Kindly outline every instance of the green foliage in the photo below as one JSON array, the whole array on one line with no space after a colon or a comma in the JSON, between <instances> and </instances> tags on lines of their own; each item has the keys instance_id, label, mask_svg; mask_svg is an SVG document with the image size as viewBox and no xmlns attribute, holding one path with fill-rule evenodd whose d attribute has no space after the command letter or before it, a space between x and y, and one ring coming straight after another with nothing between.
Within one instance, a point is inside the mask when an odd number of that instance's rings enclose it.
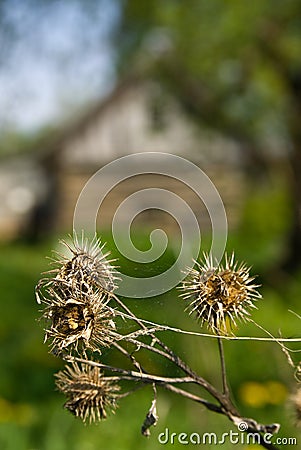
<instances>
[{"instance_id":1,"label":"green foliage","mask_svg":"<svg viewBox=\"0 0 301 450\"><path fill-rule=\"evenodd\" d=\"M8 157L13 155L27 155L32 154L36 157L38 156L42 149L45 149L57 134L59 130L59 127L49 126L45 126L39 130L30 133L28 132L23 132L17 129L13 128L5 130L0 130L1 137L0 148L0 160Z\"/></svg>"},{"instance_id":2,"label":"green foliage","mask_svg":"<svg viewBox=\"0 0 301 450\"><path fill-rule=\"evenodd\" d=\"M288 190L287 184L281 172L254 185L250 185L243 208L239 232L230 234L228 241L228 249L239 249L239 257L253 265L259 273L266 274L272 271L281 260L282 255L285 251L286 237L289 231L291 220L291 201Z\"/></svg>"},{"instance_id":3,"label":"green foliage","mask_svg":"<svg viewBox=\"0 0 301 450\"><path fill-rule=\"evenodd\" d=\"M279 139L286 139L291 130L292 112L291 107L294 102L293 80L300 70L299 54L301 35L300 21L301 15L300 1L294 0L285 3L281 2L255 0L250 4L237 0L231 2L198 0L160 2L155 0L149 2L133 0L121 1L121 22L118 37L119 58L121 69L127 72L138 61L143 60L147 66L151 66L154 73L196 119L235 137L260 144Z\"/></svg>"}]
</instances>

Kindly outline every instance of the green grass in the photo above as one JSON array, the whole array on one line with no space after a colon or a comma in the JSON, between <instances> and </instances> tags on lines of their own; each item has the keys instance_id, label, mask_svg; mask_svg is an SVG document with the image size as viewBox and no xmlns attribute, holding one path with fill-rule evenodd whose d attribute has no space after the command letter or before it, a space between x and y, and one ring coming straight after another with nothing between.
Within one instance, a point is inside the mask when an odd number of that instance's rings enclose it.
<instances>
[{"instance_id":1,"label":"green grass","mask_svg":"<svg viewBox=\"0 0 301 450\"><path fill-rule=\"evenodd\" d=\"M104 448L108 450L182 448L180 443L163 445L158 442L158 435L168 427L171 432L200 433L216 431L220 435L234 428L226 418L207 411L198 405L159 389L158 402L159 423L148 440L140 435L140 428L152 400L151 388L147 387L122 400L116 413L98 425L85 426L62 408L64 399L54 388L53 373L62 367L61 361L48 353L47 346L43 344L43 328L37 320L39 307L34 300L34 286L43 270L48 267L44 255L49 255L55 241L50 241L37 246L21 244L3 245L0 250L0 284L2 301L0 319L1 362L0 379L0 450L96 450ZM277 344L239 341L225 343L225 348L229 379L235 400L242 414L267 423L278 422L282 424L280 436L299 436L299 443L301 438L293 423L292 410L289 404L289 395L295 388L295 380L282 351ZM300 319L288 312L288 308L298 311L301 292L300 276L287 278L285 288L275 288L272 283L262 289L264 300L258 302L259 310L255 312L254 319L275 335L280 328L283 335L292 336L300 335ZM211 339L166 332L161 335L192 367L220 387L219 365L216 342ZM175 290L164 295L144 300L126 300L127 305L144 318L189 330L200 330L199 326L184 313L185 306ZM271 381L277 381L287 392L287 396L273 405L271 398L258 406L251 406L244 393L252 381L259 383L263 392L267 391ZM271 243L261 241L261 251L256 253L256 259L249 250L253 272L268 265L271 258ZM145 352L141 352L142 362L156 373L169 373L170 365L156 358L152 359ZM230 236L229 245L234 246L238 254L248 261L247 243L238 236ZM250 324L240 326L239 335L262 335L261 331ZM130 273L136 273L138 267L121 258L120 266ZM169 248L160 263L160 269L165 267L175 258ZM141 249L149 246L145 235L136 236ZM144 267L140 274L156 273L156 268ZM222 445L223 450L233 449L233 445L229 443ZM110 361L110 353L105 352L103 360ZM109 247L114 248L109 235L104 235L108 240ZM236 445L237 450L245 449L246 445ZM200 448L216 448L207 444ZM191 445L185 447L198 447Z\"/></svg>"}]
</instances>

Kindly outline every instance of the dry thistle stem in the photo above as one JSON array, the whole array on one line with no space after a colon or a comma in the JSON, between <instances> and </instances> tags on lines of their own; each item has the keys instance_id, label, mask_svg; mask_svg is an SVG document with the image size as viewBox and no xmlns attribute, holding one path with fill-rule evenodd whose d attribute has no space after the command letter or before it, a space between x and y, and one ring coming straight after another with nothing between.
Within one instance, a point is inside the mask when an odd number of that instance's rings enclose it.
<instances>
[{"instance_id":1,"label":"dry thistle stem","mask_svg":"<svg viewBox=\"0 0 301 450\"><path fill-rule=\"evenodd\" d=\"M42 315L48 322L45 332L45 341L50 339L52 352L59 353L66 349L70 352L88 348L99 351L101 347L110 345L118 335L115 331L114 316L114 310L108 306L108 301L115 288L115 279L114 270L109 261L105 259L108 254L102 255L103 246L96 237L90 242L82 235L81 244L75 234L72 245L62 242L71 253L69 257L58 254L54 262L58 267L48 272L49 277L41 279L36 288L36 296L38 302L46 305Z\"/></svg>"},{"instance_id":2,"label":"dry thistle stem","mask_svg":"<svg viewBox=\"0 0 301 450\"><path fill-rule=\"evenodd\" d=\"M56 383L57 387L68 399L64 406L68 410L77 417L80 417L85 423L87 420L91 423L105 419L109 410L113 413L116 408L116 401L120 387L105 378L98 367L92 367L86 364L80 364L74 363L71 365L67 365L65 370L61 371L56 374Z\"/></svg>"},{"instance_id":3,"label":"dry thistle stem","mask_svg":"<svg viewBox=\"0 0 301 450\"><path fill-rule=\"evenodd\" d=\"M42 318L51 323L45 329L45 341L50 339L51 345L51 350L57 353L61 353L64 349L70 352L74 350L78 352L81 348L101 351L100 347L109 347L118 336L115 330L114 315L114 310L107 305L108 301L107 297L103 297L101 292L91 290L84 292L78 289L71 289L60 282L58 282L49 287L46 292L47 296L43 296L42 302L47 305L43 312Z\"/></svg>"},{"instance_id":4,"label":"dry thistle stem","mask_svg":"<svg viewBox=\"0 0 301 450\"><path fill-rule=\"evenodd\" d=\"M226 377L225 360L220 336L218 336L222 369L223 393L219 391L205 379L196 373L162 341L154 333L163 327L140 319L113 293L115 285L114 269L101 253L100 241L95 237L90 244L82 237L81 244L74 238L72 245L64 243L71 253L70 257L59 255L55 261L57 267L48 273L48 278L43 278L36 287L37 302L43 305L42 318L46 319L45 339L50 341L52 350L70 363L56 375L56 386L67 398L65 408L84 421L95 422L106 418L108 411L115 412L116 400L133 392L138 388L137 381L142 385L152 383L154 391L154 399L141 427L142 435L149 436L151 426L156 425L158 418L156 408L156 385L203 405L209 410L224 414L235 424L245 420L249 426L248 431L261 432L260 445L270 449L275 447L264 442L262 433L279 431L278 425L263 425L252 419L243 418L232 403ZM206 255L204 263L197 263L197 268L190 271L187 279L182 286L184 292L182 296L189 301L189 308L197 317L216 333L227 333L227 321L236 325L235 319L248 319L249 313L248 309L255 307L253 301L260 296L245 264L236 264L233 253L230 259L226 257L224 265L214 264L210 257ZM134 354L141 348L146 349L172 363L184 372L185 376L173 378L149 374ZM112 346L130 360L137 372L91 360L87 349L100 352L101 347ZM116 333L114 319L118 315L124 318L130 317L139 328L128 334ZM174 383L194 383L208 392L215 400L214 404L183 388L175 387ZM125 393L118 393L120 386L116 383L125 380L135 382L135 388ZM126 341L138 347L131 353L116 341ZM139 338L145 335L152 336L152 343L148 344ZM109 306L110 301L117 303L121 310L114 309ZM117 375L104 376L100 370L104 370ZM300 416L299 396L296 409Z\"/></svg>"},{"instance_id":5,"label":"dry thistle stem","mask_svg":"<svg viewBox=\"0 0 301 450\"><path fill-rule=\"evenodd\" d=\"M156 397L152 402L151 406L145 418L141 428L141 432L143 436L149 437L150 435L150 429L152 426L156 426L156 425L158 421L158 417L156 405L157 402Z\"/></svg>"},{"instance_id":6,"label":"dry thistle stem","mask_svg":"<svg viewBox=\"0 0 301 450\"><path fill-rule=\"evenodd\" d=\"M301 427L301 388L299 388L296 393L292 398L293 404L295 409L296 417L296 423L298 427Z\"/></svg>"},{"instance_id":7,"label":"dry thistle stem","mask_svg":"<svg viewBox=\"0 0 301 450\"><path fill-rule=\"evenodd\" d=\"M228 334L229 332L227 325L236 325L236 319L248 320L250 314L248 308L256 308L253 301L261 296L256 289L259 285L251 284L255 277L251 277L249 273L250 269L243 262L239 265L234 259L234 253L229 257L225 256L225 265L213 264L212 258L205 254L203 263L196 263L198 269L191 269L186 280L182 284L181 288L184 292L181 296L186 300L190 301L189 305L190 313L195 313L197 317L202 323L206 323L209 329L218 334Z\"/></svg>"}]
</instances>

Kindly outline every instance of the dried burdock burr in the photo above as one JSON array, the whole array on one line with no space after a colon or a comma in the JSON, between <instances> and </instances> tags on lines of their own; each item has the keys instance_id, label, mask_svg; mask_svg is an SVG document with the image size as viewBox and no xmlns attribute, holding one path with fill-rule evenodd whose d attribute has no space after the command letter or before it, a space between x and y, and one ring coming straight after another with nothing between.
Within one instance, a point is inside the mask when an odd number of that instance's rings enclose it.
<instances>
[{"instance_id":1,"label":"dried burdock burr","mask_svg":"<svg viewBox=\"0 0 301 450\"><path fill-rule=\"evenodd\" d=\"M114 310L108 306L108 298L103 296L100 291L82 291L78 289L63 288L63 284L59 283L57 287L55 283L47 289L46 295L42 297L42 303L46 305L42 313L42 318L46 319L45 334L45 341L50 341L51 350L58 355L63 351L70 353L74 349L77 353L83 349L88 349L100 351L101 347L109 347L118 337L115 327L114 319L115 315Z\"/></svg>"},{"instance_id":2,"label":"dried burdock burr","mask_svg":"<svg viewBox=\"0 0 301 450\"><path fill-rule=\"evenodd\" d=\"M258 285L253 283L254 278L250 274L250 269L244 263L238 264L234 258L234 253L230 258L225 255L225 264L214 264L212 257L205 255L202 263L196 263L196 267L190 270L186 279L182 284L181 288L183 292L181 296L190 303L188 307L190 312L195 314L198 320L207 325L209 329L218 334L228 334L232 326L237 326L236 319L248 320L250 315L249 309L256 308L254 301L262 296L257 291Z\"/></svg>"},{"instance_id":3,"label":"dried burdock burr","mask_svg":"<svg viewBox=\"0 0 301 450\"><path fill-rule=\"evenodd\" d=\"M80 418L85 422L94 422L102 420L106 418L109 411L113 412L116 408L116 401L118 397L119 385L107 379L103 375L98 367L93 367L87 364L80 364L75 363L66 366L65 370L59 372L55 375L57 388L67 397L67 401L64 405L71 413Z\"/></svg>"}]
</instances>

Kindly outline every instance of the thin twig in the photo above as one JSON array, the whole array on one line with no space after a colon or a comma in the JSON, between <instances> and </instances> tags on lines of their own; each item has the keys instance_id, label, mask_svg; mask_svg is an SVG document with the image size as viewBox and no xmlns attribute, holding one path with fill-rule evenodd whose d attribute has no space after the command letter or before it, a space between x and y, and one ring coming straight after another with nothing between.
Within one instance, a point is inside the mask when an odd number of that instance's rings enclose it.
<instances>
[{"instance_id":1,"label":"thin twig","mask_svg":"<svg viewBox=\"0 0 301 450\"><path fill-rule=\"evenodd\" d=\"M149 345L141 341L139 341L135 339L129 339L128 341L140 347L155 353L160 355L165 358L171 360L169 361L175 362L174 359L174 357L170 355L170 354L159 349L152 345Z\"/></svg>"},{"instance_id":2,"label":"thin twig","mask_svg":"<svg viewBox=\"0 0 301 450\"><path fill-rule=\"evenodd\" d=\"M216 339L220 338L224 340L241 340L245 341L247 340L255 341L276 342L274 341L283 342L301 342L301 337L293 338L277 338L271 335L271 338L266 337L246 336L222 335L206 333L202 333L193 331L183 330L183 329L160 324L154 322L139 318L132 314L127 315L123 313L120 315L126 318L132 319L136 321L140 326L144 326L146 328L144 324L150 325L156 328L156 332L161 331L170 331L183 334ZM252 322L251 318L248 320Z\"/></svg>"},{"instance_id":3,"label":"thin twig","mask_svg":"<svg viewBox=\"0 0 301 450\"><path fill-rule=\"evenodd\" d=\"M177 394L187 398L196 402L200 403L210 410L221 414L225 414L225 413L224 409L220 406L212 403L196 395L179 388L170 384L166 383L162 385L162 387Z\"/></svg>"},{"instance_id":4,"label":"thin twig","mask_svg":"<svg viewBox=\"0 0 301 450\"><path fill-rule=\"evenodd\" d=\"M226 370L225 357L224 352L223 341L220 339L218 339L218 345L220 358L222 375L223 393L228 399L229 397L229 388L227 380Z\"/></svg>"},{"instance_id":5,"label":"thin twig","mask_svg":"<svg viewBox=\"0 0 301 450\"><path fill-rule=\"evenodd\" d=\"M133 355L134 354L131 354L120 345L116 343L113 343L116 349L126 356L126 357L130 359L133 365L139 372L143 372L143 370L140 364L135 358Z\"/></svg>"},{"instance_id":6,"label":"thin twig","mask_svg":"<svg viewBox=\"0 0 301 450\"><path fill-rule=\"evenodd\" d=\"M174 386L171 384L165 382L160 384L162 387L177 394L202 404L204 406L209 410L222 414L225 414L224 409L220 406L212 403L196 395ZM136 368L138 363L139 369L145 373L145 371L130 353L122 347L116 343L115 347L122 353L130 359ZM171 356L154 347L146 344L142 342L132 341L134 343L140 345L142 347L157 353L165 357L169 358ZM156 393L156 385L154 382L154 389ZM110 379L114 379L119 377L110 377ZM128 392L131 393L132 391ZM125 377L122 378L125 379ZM125 394L128 395L128 393Z\"/></svg>"},{"instance_id":7,"label":"thin twig","mask_svg":"<svg viewBox=\"0 0 301 450\"><path fill-rule=\"evenodd\" d=\"M106 369L110 371L119 373L132 380L140 380L144 382L150 383L154 382L159 383L195 383L195 379L192 377L165 377L153 375L145 374L145 373L127 370L97 362L73 356L71 357L64 358L68 361L74 361L90 365L94 367L98 367L104 369Z\"/></svg>"},{"instance_id":8,"label":"thin twig","mask_svg":"<svg viewBox=\"0 0 301 450\"><path fill-rule=\"evenodd\" d=\"M164 343L154 334L150 334L153 338L156 343L169 355L168 359L169 359L188 375L193 378L195 383L199 384L201 386L216 399L225 410L225 412L229 417L232 415L238 416L238 412L232 403L229 398L227 398L221 393L210 383L205 379L192 370L189 366ZM132 319L144 329L146 329L144 322L148 322L136 317L129 308L128 309L119 298L113 294L112 296L116 301L127 313L131 319ZM157 327L157 324L152 324L153 326Z\"/></svg>"}]
</instances>

